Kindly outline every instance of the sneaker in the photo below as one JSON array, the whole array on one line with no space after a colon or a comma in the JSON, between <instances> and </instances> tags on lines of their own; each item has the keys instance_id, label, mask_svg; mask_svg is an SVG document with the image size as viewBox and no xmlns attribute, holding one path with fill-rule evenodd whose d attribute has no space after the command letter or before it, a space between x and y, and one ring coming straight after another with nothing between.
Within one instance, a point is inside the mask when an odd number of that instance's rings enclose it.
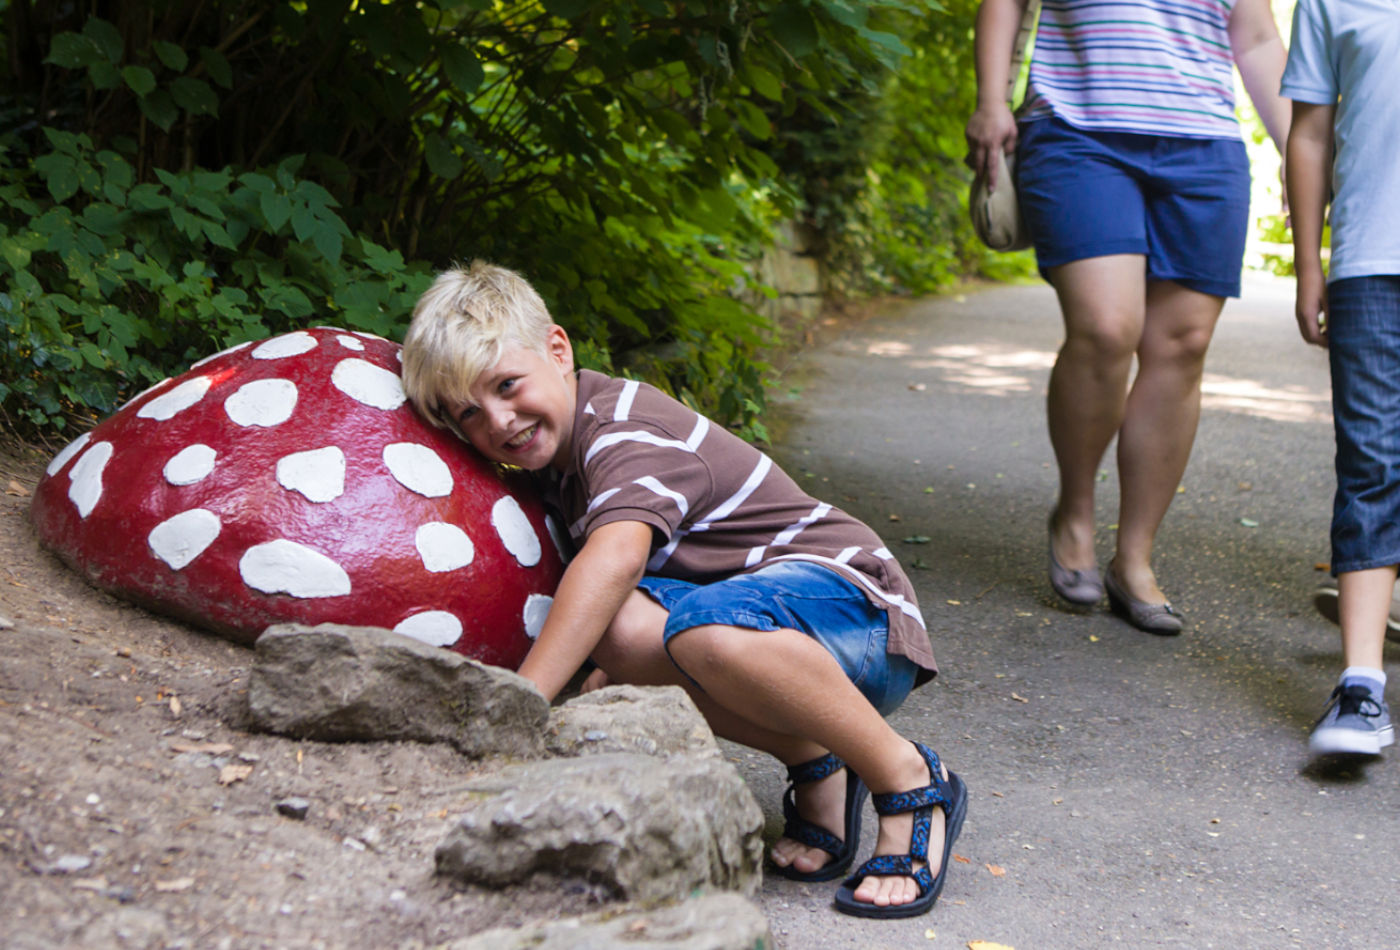
<instances>
[{"instance_id":1,"label":"sneaker","mask_svg":"<svg viewBox=\"0 0 1400 950\"><path fill-rule=\"evenodd\" d=\"M1382 700L1378 701L1365 685L1343 685L1336 686L1329 698L1328 706L1314 727L1309 739L1309 750L1318 755L1341 754L1378 755L1382 749L1394 743L1394 732L1387 705Z\"/></svg>"},{"instance_id":2,"label":"sneaker","mask_svg":"<svg viewBox=\"0 0 1400 950\"><path fill-rule=\"evenodd\" d=\"M1313 596L1313 603L1319 614L1334 624L1339 623L1339 593L1335 580L1328 580L1316 589ZM1400 643L1400 585L1397 585L1393 594L1387 622L1386 639Z\"/></svg>"}]
</instances>

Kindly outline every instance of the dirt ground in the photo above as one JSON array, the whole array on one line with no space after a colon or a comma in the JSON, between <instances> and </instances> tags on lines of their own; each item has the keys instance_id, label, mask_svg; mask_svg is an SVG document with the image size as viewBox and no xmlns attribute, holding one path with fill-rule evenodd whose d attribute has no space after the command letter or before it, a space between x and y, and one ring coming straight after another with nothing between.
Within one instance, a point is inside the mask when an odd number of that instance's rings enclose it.
<instances>
[{"instance_id":1,"label":"dirt ground","mask_svg":"<svg viewBox=\"0 0 1400 950\"><path fill-rule=\"evenodd\" d=\"M94 589L39 545L28 518L29 501L50 455L43 451L0 444L0 852L0 945L13 950L66 947L257 947L432 946L485 929L589 911L603 899L582 885L546 881L510 892L453 889L433 875L433 850L466 800L463 784L488 763L474 763L444 747L396 743L341 745L294 741L246 732L240 726L251 650L136 608ZM276 805L291 796L310 802L304 820L282 815Z\"/></svg>"}]
</instances>

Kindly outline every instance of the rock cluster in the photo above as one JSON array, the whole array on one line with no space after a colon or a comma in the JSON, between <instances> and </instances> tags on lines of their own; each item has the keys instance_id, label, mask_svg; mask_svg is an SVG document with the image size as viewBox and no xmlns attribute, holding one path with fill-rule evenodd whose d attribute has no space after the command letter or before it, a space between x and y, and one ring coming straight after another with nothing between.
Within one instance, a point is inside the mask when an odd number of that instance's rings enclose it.
<instances>
[{"instance_id":1,"label":"rock cluster","mask_svg":"<svg viewBox=\"0 0 1400 950\"><path fill-rule=\"evenodd\" d=\"M453 945L455 950L614 946L625 931L628 946L721 950L772 946L765 920L745 898L755 893L761 880L763 814L738 773L720 756L713 736L689 697L679 688L608 687L570 700L553 709L523 677L379 628L284 624L269 629L256 643L248 690L248 724L258 730L316 740L409 740L444 743L469 756L510 761L471 782L472 803L455 821L435 852L437 874L460 884L499 887L525 884L541 875L580 882L617 900L642 903L647 910L482 934Z\"/></svg>"}]
</instances>

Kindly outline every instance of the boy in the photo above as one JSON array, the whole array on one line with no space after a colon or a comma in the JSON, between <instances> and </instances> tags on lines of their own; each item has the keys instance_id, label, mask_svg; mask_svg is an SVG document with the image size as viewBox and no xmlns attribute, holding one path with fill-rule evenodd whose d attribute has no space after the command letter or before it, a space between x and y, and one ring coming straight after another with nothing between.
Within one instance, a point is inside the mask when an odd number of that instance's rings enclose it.
<instances>
[{"instance_id":1,"label":"boy","mask_svg":"<svg viewBox=\"0 0 1400 950\"><path fill-rule=\"evenodd\" d=\"M612 681L686 687L717 734L771 753L788 766L784 835L771 852L780 874L802 881L830 880L846 872L856 853L863 800L870 789L881 824L875 854L837 891L837 909L861 917L906 917L926 912L937 898L965 811L966 787L927 747L901 739L882 717L937 671L910 583L875 533L857 520L806 495L760 451L648 385L575 369L570 341L525 279L510 271L478 262L442 274L417 304L402 352L405 387L416 408L436 424L451 427L486 458L548 475L548 490L578 550L563 576L545 624L519 671L552 700L590 656L598 667L585 688Z\"/></svg>"},{"instance_id":2,"label":"boy","mask_svg":"<svg viewBox=\"0 0 1400 950\"><path fill-rule=\"evenodd\" d=\"M1400 139L1400 104L1393 92L1394 63L1400 60L1400 17L1392 0L1299 0L1295 12L1291 48L1281 93L1295 102L1286 158L1287 188L1293 223L1297 284L1296 317L1304 340L1328 348L1333 388L1337 483L1331 530L1332 569L1338 580L1338 612L1346 667L1308 741L1314 755L1374 755L1393 742L1393 729L1385 700L1382 652L1400 552L1400 370L1400 231L1394 223L1400 211L1400 165L1394 159L1394 143ZM1319 250L1330 185L1332 234L1329 274L1324 278Z\"/></svg>"}]
</instances>

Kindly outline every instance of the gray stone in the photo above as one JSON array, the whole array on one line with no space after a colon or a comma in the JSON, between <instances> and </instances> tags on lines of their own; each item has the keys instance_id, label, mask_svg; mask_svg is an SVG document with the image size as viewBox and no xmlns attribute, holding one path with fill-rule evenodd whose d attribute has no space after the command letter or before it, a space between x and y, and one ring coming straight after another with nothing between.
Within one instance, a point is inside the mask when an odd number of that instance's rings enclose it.
<instances>
[{"instance_id":1,"label":"gray stone","mask_svg":"<svg viewBox=\"0 0 1400 950\"><path fill-rule=\"evenodd\" d=\"M548 749L554 755L573 756L613 752L627 752L664 756L680 753L718 755L719 751L712 732L688 694L679 687L646 687L618 685L603 688L574 698L552 710L544 738Z\"/></svg>"},{"instance_id":2,"label":"gray stone","mask_svg":"<svg viewBox=\"0 0 1400 950\"><path fill-rule=\"evenodd\" d=\"M251 728L290 736L325 741L414 741L447 743L468 756L536 757L544 753L543 731L548 715L548 704L529 681L508 670L490 666L381 628L323 624L315 627L283 623L270 627L257 641L249 679L248 708Z\"/></svg>"},{"instance_id":3,"label":"gray stone","mask_svg":"<svg viewBox=\"0 0 1400 950\"><path fill-rule=\"evenodd\" d=\"M309 812L310 803L307 799L299 797L290 797L277 802L275 806L277 812L283 816L297 820L304 820Z\"/></svg>"},{"instance_id":4,"label":"gray stone","mask_svg":"<svg viewBox=\"0 0 1400 950\"><path fill-rule=\"evenodd\" d=\"M763 814L737 771L720 757L677 756L663 761L638 754L614 753L515 765L466 784L475 799L436 849L437 872L465 883L498 887L523 882L537 873L584 880L624 900L661 900L678 898L706 886L752 894L760 884Z\"/></svg>"},{"instance_id":5,"label":"gray stone","mask_svg":"<svg viewBox=\"0 0 1400 950\"><path fill-rule=\"evenodd\" d=\"M495 929L447 944L445 950L616 950L619 946L634 950L767 950L775 945L768 923L757 907L744 898L734 894L721 893L699 896L679 904L611 915L599 914L544 923L516 929Z\"/></svg>"}]
</instances>

